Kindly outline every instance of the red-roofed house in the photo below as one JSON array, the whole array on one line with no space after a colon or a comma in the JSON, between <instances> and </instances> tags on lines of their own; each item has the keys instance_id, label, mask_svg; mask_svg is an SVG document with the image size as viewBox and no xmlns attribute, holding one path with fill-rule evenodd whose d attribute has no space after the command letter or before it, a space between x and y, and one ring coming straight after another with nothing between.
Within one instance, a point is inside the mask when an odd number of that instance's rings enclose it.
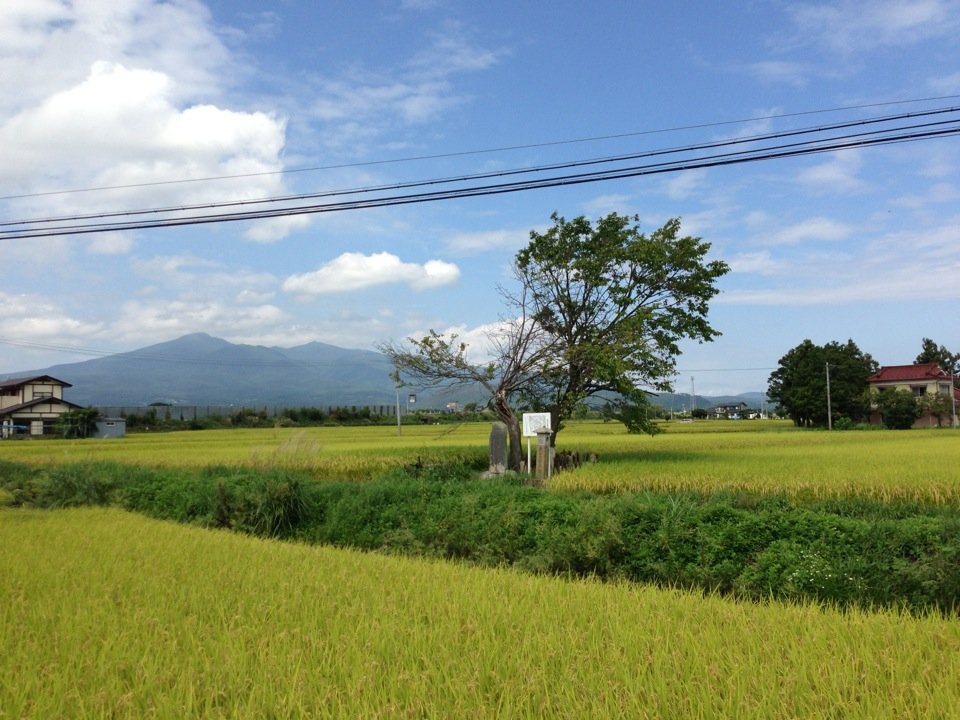
<instances>
[{"instance_id":1,"label":"red-roofed house","mask_svg":"<svg viewBox=\"0 0 960 720\"><path fill-rule=\"evenodd\" d=\"M882 392L897 390L909 391L917 398L940 395L948 398L952 396L955 402L960 404L960 390L954 388L952 376L944 371L937 363L920 364L882 367L878 372L866 378L870 388ZM940 424L936 415L924 414L914 423L914 427L935 427ZM870 419L871 423L878 424L882 421L879 413L875 408L871 413ZM948 413L947 422L950 422Z\"/></svg>"},{"instance_id":2,"label":"red-roofed house","mask_svg":"<svg viewBox=\"0 0 960 720\"><path fill-rule=\"evenodd\" d=\"M29 431L33 436L51 432L61 414L82 407L76 404L63 399L63 389L72 385L47 375L10 379L0 381L0 433L4 437L20 431Z\"/></svg>"}]
</instances>

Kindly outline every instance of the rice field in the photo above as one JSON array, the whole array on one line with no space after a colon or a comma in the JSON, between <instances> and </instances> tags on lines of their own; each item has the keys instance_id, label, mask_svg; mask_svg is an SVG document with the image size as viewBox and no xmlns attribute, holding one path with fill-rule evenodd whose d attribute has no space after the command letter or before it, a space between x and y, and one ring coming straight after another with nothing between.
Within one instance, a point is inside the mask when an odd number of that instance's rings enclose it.
<instances>
[{"instance_id":1,"label":"rice field","mask_svg":"<svg viewBox=\"0 0 960 720\"><path fill-rule=\"evenodd\" d=\"M49 512L0 509L0 718L251 718L542 717L595 718L952 717L960 703L960 623L936 616L914 617L896 612L837 611L808 605L743 603L670 590L543 577L443 563L286 544L153 521L106 508Z\"/></svg>"},{"instance_id":2,"label":"rice field","mask_svg":"<svg viewBox=\"0 0 960 720\"><path fill-rule=\"evenodd\" d=\"M571 422L559 435L558 448L598 454L600 461L571 472L556 474L551 483L552 488L615 491L641 489L781 493L802 501L852 496L888 500L917 500L941 503L960 503L960 431L950 429L854 432L799 431L784 422L732 422L670 423L665 433L653 437L627 435L619 423ZM483 462L490 425L482 424L407 426L399 437L393 427L337 427L217 430L131 435L122 440L34 440L0 442L0 459L40 464L68 462L111 461L163 467L194 467L210 465L283 466L307 470L319 479L362 480L404 464L462 459Z\"/></svg>"}]
</instances>

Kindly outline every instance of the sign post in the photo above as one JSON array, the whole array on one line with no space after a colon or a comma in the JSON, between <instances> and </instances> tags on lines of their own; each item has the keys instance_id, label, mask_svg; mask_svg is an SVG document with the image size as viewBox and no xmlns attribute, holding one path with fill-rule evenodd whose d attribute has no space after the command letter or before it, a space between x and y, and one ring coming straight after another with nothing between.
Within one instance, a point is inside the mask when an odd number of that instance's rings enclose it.
<instances>
[{"instance_id":1,"label":"sign post","mask_svg":"<svg viewBox=\"0 0 960 720\"><path fill-rule=\"evenodd\" d=\"M532 474L531 453L531 442L530 438L537 437L538 433L544 431L548 431L552 432L550 413L524 413L522 416L522 435L528 439L528 446L527 469L528 474Z\"/></svg>"}]
</instances>

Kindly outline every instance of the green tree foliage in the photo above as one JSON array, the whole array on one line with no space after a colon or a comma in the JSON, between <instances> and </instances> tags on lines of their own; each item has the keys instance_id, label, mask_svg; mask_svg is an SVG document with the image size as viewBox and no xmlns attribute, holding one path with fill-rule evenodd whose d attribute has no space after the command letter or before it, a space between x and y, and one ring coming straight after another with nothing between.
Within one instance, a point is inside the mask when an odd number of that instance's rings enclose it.
<instances>
[{"instance_id":1,"label":"green tree foliage","mask_svg":"<svg viewBox=\"0 0 960 720\"><path fill-rule=\"evenodd\" d=\"M494 357L490 360L476 361L468 356L468 346L454 334L446 335L430 330L428 335L420 339L409 338L404 345L385 344L379 348L395 366L395 381L427 386L474 384L482 386L492 397L492 408L497 416L507 427L509 441L508 468L519 471L522 452L519 420L510 398L535 380L541 372L547 351L547 342L540 326L530 317L521 314L519 318L501 323L500 327L488 336Z\"/></svg>"},{"instance_id":2,"label":"green tree foliage","mask_svg":"<svg viewBox=\"0 0 960 720\"><path fill-rule=\"evenodd\" d=\"M915 360L916 364L929 363L936 363L947 373L953 375L960 374L960 353L951 353L944 345L937 345L935 341L929 338L922 338L922 350Z\"/></svg>"},{"instance_id":3,"label":"green tree foliage","mask_svg":"<svg viewBox=\"0 0 960 720\"><path fill-rule=\"evenodd\" d=\"M834 341L820 347L807 339L780 358L777 370L770 375L767 394L771 401L779 404L796 425L804 427L825 426L827 422L826 364L830 365L831 406L834 417L846 417L856 420L864 419L869 409L866 378L878 370L878 365L869 354L863 353L851 339L844 344Z\"/></svg>"},{"instance_id":4,"label":"green tree foliage","mask_svg":"<svg viewBox=\"0 0 960 720\"><path fill-rule=\"evenodd\" d=\"M876 402L881 414L884 426L890 429L910 429L921 414L921 407L916 397L907 389L896 388L880 392Z\"/></svg>"},{"instance_id":5,"label":"green tree foliage","mask_svg":"<svg viewBox=\"0 0 960 720\"><path fill-rule=\"evenodd\" d=\"M81 408L61 414L57 422L57 431L66 438L86 438L94 434L96 430L96 422L99 417L99 411L95 408Z\"/></svg>"},{"instance_id":6,"label":"green tree foliage","mask_svg":"<svg viewBox=\"0 0 960 720\"><path fill-rule=\"evenodd\" d=\"M552 227L542 234L532 230L530 244L516 255L515 268L519 291L514 295L502 291L513 312L489 338L494 349L492 362L476 362L467 356L468 347L457 338L432 331L420 340L410 338L405 345L380 346L405 381L427 385L477 383L491 393L494 412L507 425L510 439L509 467L519 467L520 455L519 425L514 404L551 413L554 439L564 419L572 417L591 395L609 392L620 398L619 415L632 431L654 432L650 414L641 411L648 401L643 386L669 390L681 339L709 341L719 334L707 321L708 301L718 292L716 281L730 269L724 262L704 260L710 246L696 237L680 236L680 220L671 220L648 236L640 232L637 218L610 213L594 225L582 215L569 222L554 212Z\"/></svg>"},{"instance_id":7,"label":"green tree foliage","mask_svg":"<svg viewBox=\"0 0 960 720\"><path fill-rule=\"evenodd\" d=\"M943 426L946 422L948 425L952 414L953 405L951 396L940 393L926 394L918 399L921 414L931 416L936 418L938 426Z\"/></svg>"},{"instance_id":8,"label":"green tree foliage","mask_svg":"<svg viewBox=\"0 0 960 720\"><path fill-rule=\"evenodd\" d=\"M600 416L605 420L613 420L623 423L629 433L641 433L656 434L662 431L653 421L662 414L661 408L650 404L648 400L644 397L641 402L621 400L611 400L604 404L600 411Z\"/></svg>"},{"instance_id":9,"label":"green tree foliage","mask_svg":"<svg viewBox=\"0 0 960 720\"><path fill-rule=\"evenodd\" d=\"M524 292L524 315L534 318L550 339L550 352L534 387L541 405L551 411L555 438L564 419L572 416L577 406L596 393L614 392L628 404L642 407L647 400L643 386L669 391L681 340L709 341L719 334L707 321L708 301L717 294L716 281L730 270L724 261L705 261L710 245L697 237L680 235L680 219L672 219L649 235L641 234L637 218L612 213L592 223L583 215L568 221L554 212L553 226L542 233L531 231L529 244L516 255L516 273ZM634 430L650 430L652 425L638 413L632 413Z\"/></svg>"}]
</instances>

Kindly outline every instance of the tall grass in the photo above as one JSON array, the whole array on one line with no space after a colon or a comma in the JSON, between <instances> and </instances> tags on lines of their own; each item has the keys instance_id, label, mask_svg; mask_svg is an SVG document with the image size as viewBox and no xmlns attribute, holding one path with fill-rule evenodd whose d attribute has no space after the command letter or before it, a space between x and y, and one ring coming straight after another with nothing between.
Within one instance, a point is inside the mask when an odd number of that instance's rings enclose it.
<instances>
[{"instance_id":1,"label":"tall grass","mask_svg":"<svg viewBox=\"0 0 960 720\"><path fill-rule=\"evenodd\" d=\"M747 604L682 592L531 576L510 572L288 544L158 522L103 508L55 512L0 510L0 716L14 718L359 717L595 717L599 718L952 717L960 703L960 624L933 616L913 617L896 612L837 611L783 603Z\"/></svg>"},{"instance_id":2,"label":"tall grass","mask_svg":"<svg viewBox=\"0 0 960 720\"><path fill-rule=\"evenodd\" d=\"M786 495L797 500L820 500L854 496L885 500L909 500L943 503L960 503L960 432L953 429L861 432L798 431L780 422L737 422L670 423L666 433L653 437L627 435L619 423L571 422L558 437L559 448L597 454L600 462L554 476L551 488L608 491L647 489L710 492L717 490ZM103 461L168 468L219 465L262 468L282 467L307 471L317 479L363 481L404 465L464 461L479 466L485 463L489 424L480 423L455 426L405 426L401 437L390 427L340 427L215 430L129 436L122 440L0 441L0 459L41 465Z\"/></svg>"}]
</instances>

